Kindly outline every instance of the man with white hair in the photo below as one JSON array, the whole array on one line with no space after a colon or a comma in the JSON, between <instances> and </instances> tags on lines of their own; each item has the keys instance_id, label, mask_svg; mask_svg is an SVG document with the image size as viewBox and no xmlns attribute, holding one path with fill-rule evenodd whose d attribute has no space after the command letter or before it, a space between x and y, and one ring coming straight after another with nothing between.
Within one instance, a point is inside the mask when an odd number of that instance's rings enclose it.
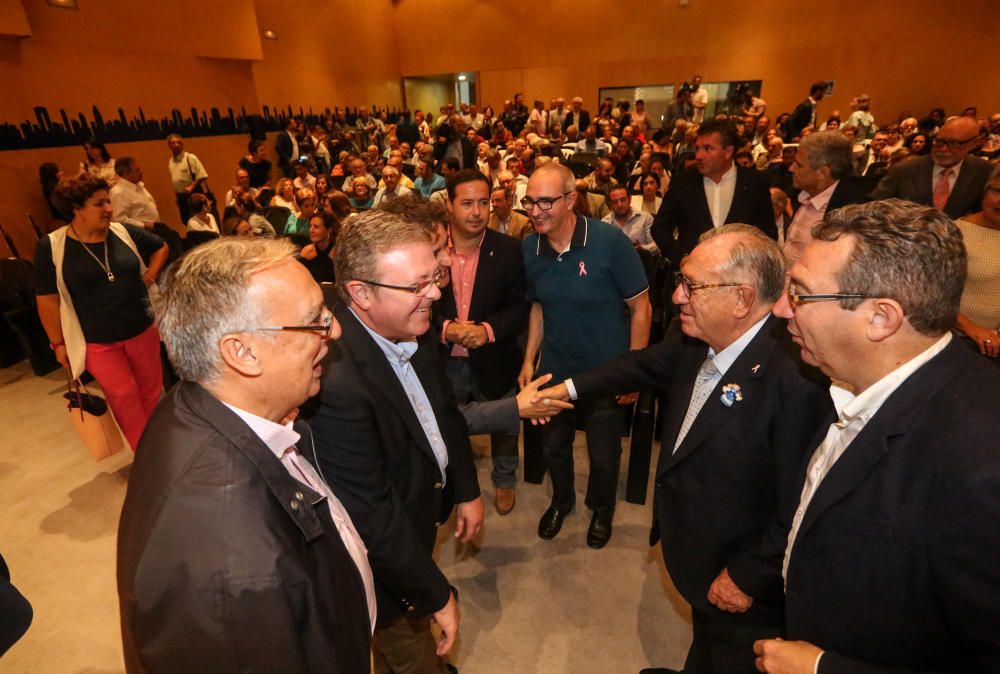
<instances>
[{"instance_id":1,"label":"man with white hair","mask_svg":"<svg viewBox=\"0 0 1000 674\"><path fill-rule=\"evenodd\" d=\"M117 576L126 671L147 674L203 671L360 672L369 670L371 631L375 624L375 589L366 551L349 515L319 470L311 429L296 417L298 406L320 389L321 362L341 328L323 303L323 294L307 270L295 260L296 248L285 239L228 237L197 247L167 270L155 308L159 330L180 381L158 405L139 444L129 480L118 533Z\"/></svg>"}]
</instances>

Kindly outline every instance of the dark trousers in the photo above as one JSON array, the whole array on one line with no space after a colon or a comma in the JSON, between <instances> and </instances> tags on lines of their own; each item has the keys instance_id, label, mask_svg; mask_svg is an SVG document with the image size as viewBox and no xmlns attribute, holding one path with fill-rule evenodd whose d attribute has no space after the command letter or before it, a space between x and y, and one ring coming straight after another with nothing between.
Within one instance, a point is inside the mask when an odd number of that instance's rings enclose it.
<instances>
[{"instance_id":1,"label":"dark trousers","mask_svg":"<svg viewBox=\"0 0 1000 674\"><path fill-rule=\"evenodd\" d=\"M574 480L573 443L578 425L585 431L590 461L590 471L585 499L586 506L592 509L614 508L621 457L621 439L625 424L625 410L617 404L613 396L578 404L574 410L561 412L543 427L544 456L553 486L552 506L564 509L574 507L576 498Z\"/></svg>"},{"instance_id":2,"label":"dark trousers","mask_svg":"<svg viewBox=\"0 0 1000 674\"><path fill-rule=\"evenodd\" d=\"M683 670L684 674L753 674L757 672L754 663L753 644L756 640L784 636L780 625L781 621L777 611L767 619L747 614L729 614L707 615L698 610L692 610L692 620L694 637ZM756 605L750 612L757 612Z\"/></svg>"},{"instance_id":3,"label":"dark trousers","mask_svg":"<svg viewBox=\"0 0 1000 674\"><path fill-rule=\"evenodd\" d=\"M491 450L493 465L491 480L496 488L514 488L516 484L516 473L519 461L518 450L518 435L494 433L491 436ZM481 402L491 399L483 394L476 383L468 358L449 358L446 367L446 374L453 388L458 404L463 404L473 401ZM513 396L514 390L512 382L512 388L504 397Z\"/></svg>"}]
</instances>

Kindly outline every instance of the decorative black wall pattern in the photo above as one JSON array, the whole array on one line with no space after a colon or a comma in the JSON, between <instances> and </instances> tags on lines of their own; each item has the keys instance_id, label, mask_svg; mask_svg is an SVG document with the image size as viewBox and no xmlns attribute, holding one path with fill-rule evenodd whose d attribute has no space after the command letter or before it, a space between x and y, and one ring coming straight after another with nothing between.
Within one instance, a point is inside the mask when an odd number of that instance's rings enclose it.
<instances>
[{"instance_id":1,"label":"decorative black wall pattern","mask_svg":"<svg viewBox=\"0 0 1000 674\"><path fill-rule=\"evenodd\" d=\"M92 120L88 120L82 112L71 118L65 109L60 109L57 121L51 118L46 107L34 107L35 120L25 120L19 124L0 123L0 151L20 150L72 146L79 146L94 136L107 144L165 139L170 134L176 133L186 138L250 133L252 115L242 108L238 114L230 107L224 116L217 107L204 112L192 106L186 116L176 107L168 117L147 119L141 107L137 117L128 118L124 110L119 107L117 117L106 120L96 105L92 107ZM339 114L342 110L326 108L320 113L300 107L297 111L291 105L279 110L264 106L259 116L266 131L282 131L290 115L302 118L310 125L321 123L325 117ZM356 109L343 109L348 121L352 125L357 117ZM388 121L395 122L400 111L385 109ZM373 114L381 109L373 107Z\"/></svg>"}]
</instances>

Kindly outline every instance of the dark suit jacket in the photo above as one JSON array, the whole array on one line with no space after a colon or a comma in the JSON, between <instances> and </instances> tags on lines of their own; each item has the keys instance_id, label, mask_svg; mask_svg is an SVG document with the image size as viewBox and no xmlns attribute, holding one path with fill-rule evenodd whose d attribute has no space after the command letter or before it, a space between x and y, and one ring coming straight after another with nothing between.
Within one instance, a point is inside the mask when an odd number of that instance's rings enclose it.
<instances>
[{"instance_id":1,"label":"dark suit jacket","mask_svg":"<svg viewBox=\"0 0 1000 674\"><path fill-rule=\"evenodd\" d=\"M469 320L478 323L488 322L493 330L496 341L469 351L469 361L477 386L484 395L491 399L499 398L515 387L523 355L517 339L527 328L530 304L525 298L525 275L520 241L490 229L484 233L469 311ZM456 320L457 314L453 282L441 290L441 299L434 306L434 333L440 338L442 325L445 320ZM441 346L445 357L450 353L452 344Z\"/></svg>"},{"instance_id":2,"label":"dark suit jacket","mask_svg":"<svg viewBox=\"0 0 1000 674\"><path fill-rule=\"evenodd\" d=\"M996 450L1000 425L1000 374L979 356L954 339L945 350L910 376L883 404L828 473L809 504L792 550L787 576L787 637L809 641L828 651L819 662L821 673L928 672L1000 672L1000 533L1000 453ZM821 427L812 446L820 444L833 415Z\"/></svg>"},{"instance_id":3,"label":"dark suit jacket","mask_svg":"<svg viewBox=\"0 0 1000 674\"><path fill-rule=\"evenodd\" d=\"M783 127L785 131L785 142L792 142L792 139L801 135L802 131L809 125L813 114L813 107L811 103L811 99L808 98L798 104Z\"/></svg>"},{"instance_id":4,"label":"dark suit jacket","mask_svg":"<svg viewBox=\"0 0 1000 674\"><path fill-rule=\"evenodd\" d=\"M872 194L873 199L899 198L933 207L933 158L929 155L917 158L905 161L892 167L878 185ZM993 167L988 161L969 155L964 161L948 200L943 210L949 217L957 219L969 213L980 211L985 186Z\"/></svg>"},{"instance_id":5,"label":"dark suit jacket","mask_svg":"<svg viewBox=\"0 0 1000 674\"><path fill-rule=\"evenodd\" d=\"M277 136L275 142L275 150L278 158L277 162L278 168L287 168L295 158L292 157L293 149L292 141L287 132L283 130Z\"/></svg>"},{"instance_id":6,"label":"dark suit jacket","mask_svg":"<svg viewBox=\"0 0 1000 674\"><path fill-rule=\"evenodd\" d=\"M705 194L702 175L693 167L673 177L650 231L660 250L668 253L672 251L671 259L675 265L697 245L699 235L713 228L711 213ZM753 168L736 167L737 172L736 185L732 202L724 223L744 223L758 227L773 239L778 239L769 191L770 185L766 176ZM674 241L675 228L679 237Z\"/></svg>"},{"instance_id":7,"label":"dark suit jacket","mask_svg":"<svg viewBox=\"0 0 1000 674\"><path fill-rule=\"evenodd\" d=\"M474 500L480 493L466 425L439 364L437 340L431 330L419 338L419 348L410 361L421 382L434 411L448 453L447 484L443 489L440 469L424 431L386 357L358 319L342 303L333 310L343 330L342 338L332 344L326 361L319 407L312 421L320 466L328 482L348 511L367 547L376 585L379 626L387 625L404 614L421 618L443 608L449 597L450 585L432 557L437 524L447 519L453 504Z\"/></svg>"},{"instance_id":8,"label":"dark suit jacket","mask_svg":"<svg viewBox=\"0 0 1000 674\"><path fill-rule=\"evenodd\" d=\"M460 140L462 155L462 167L468 169L477 169L477 156L476 149L472 142L467 138L463 136ZM435 161L438 162L444 160L447 149L447 143L440 143L435 139L433 150Z\"/></svg>"},{"instance_id":9,"label":"dark suit jacket","mask_svg":"<svg viewBox=\"0 0 1000 674\"><path fill-rule=\"evenodd\" d=\"M578 129L582 138L584 132L591 122L590 112L583 110L576 114L571 108L567 114L563 122L562 128L564 132L570 125L575 125Z\"/></svg>"},{"instance_id":10,"label":"dark suit jacket","mask_svg":"<svg viewBox=\"0 0 1000 674\"><path fill-rule=\"evenodd\" d=\"M675 453L673 448L689 404L697 374L707 355L707 346L672 329L664 341L640 351L632 351L593 370L572 378L580 398L638 390L645 387L665 387L668 399L654 490L654 521L651 544L662 537L664 559L675 586L695 610L724 621L732 618L707 602L707 592L714 578L726 567L738 586L755 599L746 617L780 624L782 536L786 531L778 525L778 518L798 496L795 480L809 442L819 423L833 406L815 371L804 371L791 344L784 321L771 316L718 383ZM723 385L738 384L744 399L728 407L720 400Z\"/></svg>"},{"instance_id":11,"label":"dark suit jacket","mask_svg":"<svg viewBox=\"0 0 1000 674\"><path fill-rule=\"evenodd\" d=\"M126 670L131 674L190 672L356 673L369 671L370 625L363 583L329 513L326 499L291 476L275 455L239 417L199 385L183 381L170 390L156 408L138 447L118 530L117 577ZM307 425L296 422L303 457L313 460Z\"/></svg>"}]
</instances>

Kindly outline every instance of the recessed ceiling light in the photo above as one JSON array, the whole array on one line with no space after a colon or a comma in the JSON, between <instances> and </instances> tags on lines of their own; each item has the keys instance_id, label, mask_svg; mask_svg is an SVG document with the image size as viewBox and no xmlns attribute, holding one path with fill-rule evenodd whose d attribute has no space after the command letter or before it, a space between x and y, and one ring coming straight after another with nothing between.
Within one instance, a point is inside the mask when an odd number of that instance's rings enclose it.
<instances>
[{"instance_id":1,"label":"recessed ceiling light","mask_svg":"<svg viewBox=\"0 0 1000 674\"><path fill-rule=\"evenodd\" d=\"M457 79L460 81L465 81L467 80L467 76L465 75L459 75Z\"/></svg>"},{"instance_id":2,"label":"recessed ceiling light","mask_svg":"<svg viewBox=\"0 0 1000 674\"><path fill-rule=\"evenodd\" d=\"M48 4L52 6L63 8L72 9L78 9L77 0L47 0Z\"/></svg>"},{"instance_id":3,"label":"recessed ceiling light","mask_svg":"<svg viewBox=\"0 0 1000 674\"><path fill-rule=\"evenodd\" d=\"M263 30L263 38L271 40L277 40L278 38L275 32L271 30Z\"/></svg>"}]
</instances>

